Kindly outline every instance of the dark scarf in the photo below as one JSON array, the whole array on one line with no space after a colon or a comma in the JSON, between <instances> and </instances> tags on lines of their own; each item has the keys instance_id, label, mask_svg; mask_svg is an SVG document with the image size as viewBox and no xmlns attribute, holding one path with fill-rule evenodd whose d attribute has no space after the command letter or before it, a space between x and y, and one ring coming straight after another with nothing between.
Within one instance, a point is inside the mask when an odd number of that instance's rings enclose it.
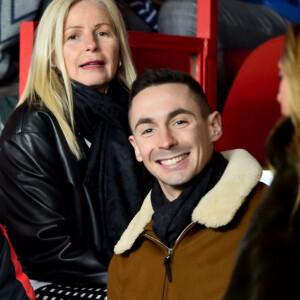
<instances>
[{"instance_id":1,"label":"dark scarf","mask_svg":"<svg viewBox=\"0 0 300 300\"><path fill-rule=\"evenodd\" d=\"M138 210L147 191L147 186L142 185L147 181L143 165L138 163L135 158L133 149L128 140L130 133L127 116L127 105L128 93L116 78L110 84L107 93L102 93L94 89L77 82L73 82L74 111L76 127L76 131L82 136L91 142L92 145L87 154L85 178L85 182L92 194L93 199L96 199L96 215L99 219L100 242L103 251L110 256L113 254L113 246L118 240L130 221Z\"/></svg>"},{"instance_id":2,"label":"dark scarf","mask_svg":"<svg viewBox=\"0 0 300 300\"><path fill-rule=\"evenodd\" d=\"M154 185L151 194L151 200L154 211L153 218L153 229L156 234L166 246L172 248L177 238L184 229L191 221L191 216L192 212L201 199L208 191L214 187L221 177L228 163L228 162L219 152L214 152L212 159L199 174L192 179L177 199L171 202L165 197L157 181Z\"/></svg>"}]
</instances>

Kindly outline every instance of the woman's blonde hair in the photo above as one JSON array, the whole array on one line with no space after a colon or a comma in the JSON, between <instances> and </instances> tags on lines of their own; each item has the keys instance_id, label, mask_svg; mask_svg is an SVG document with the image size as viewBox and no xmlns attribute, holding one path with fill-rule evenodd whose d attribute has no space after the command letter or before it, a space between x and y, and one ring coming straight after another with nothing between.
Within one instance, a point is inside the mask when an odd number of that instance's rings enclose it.
<instances>
[{"instance_id":1,"label":"woman's blonde hair","mask_svg":"<svg viewBox=\"0 0 300 300\"><path fill-rule=\"evenodd\" d=\"M293 138L288 150L288 158L292 165L296 167L298 178L299 183L300 181L300 23L291 25L286 35L284 50L280 61L288 80L289 97L288 99L290 110L290 115L294 128L294 133ZM300 184L298 184L298 193L292 216L293 217L298 209L300 204Z\"/></svg>"},{"instance_id":2,"label":"woman's blonde hair","mask_svg":"<svg viewBox=\"0 0 300 300\"><path fill-rule=\"evenodd\" d=\"M121 64L116 74L120 81L130 90L132 82L136 79L136 74L132 60L125 27L124 21L120 12L113 0L53 0L46 9L40 21L36 32L35 41L27 83L19 103L20 104L26 101L31 104L39 105L41 108L46 107L55 117L62 131L71 150L79 160L81 156L81 152L76 140L74 128L73 101L71 83L70 78L66 70L63 53L63 40L64 24L71 6L82 1L89 1L101 4L106 8L111 17L115 26L116 33L120 44L120 58ZM61 79L52 66L54 59L60 70Z\"/></svg>"}]
</instances>

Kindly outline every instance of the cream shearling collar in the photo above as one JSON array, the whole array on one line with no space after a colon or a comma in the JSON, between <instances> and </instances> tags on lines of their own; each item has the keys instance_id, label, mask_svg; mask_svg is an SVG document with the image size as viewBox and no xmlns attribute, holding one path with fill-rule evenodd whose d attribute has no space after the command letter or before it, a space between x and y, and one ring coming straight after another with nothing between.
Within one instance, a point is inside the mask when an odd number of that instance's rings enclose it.
<instances>
[{"instance_id":1,"label":"cream shearling collar","mask_svg":"<svg viewBox=\"0 0 300 300\"><path fill-rule=\"evenodd\" d=\"M209 191L201 200L195 208L192 214L192 221L197 222L211 228L217 228L228 224L233 218L249 194L259 181L262 174L262 169L258 162L246 151L242 149L237 149L223 152L221 153L229 162L221 178L214 188ZM150 196L152 191L150 191L144 201L140 210L133 219L114 248L115 254L120 254L130 249L136 240L143 231L145 226L152 220L153 210Z\"/></svg>"}]
</instances>

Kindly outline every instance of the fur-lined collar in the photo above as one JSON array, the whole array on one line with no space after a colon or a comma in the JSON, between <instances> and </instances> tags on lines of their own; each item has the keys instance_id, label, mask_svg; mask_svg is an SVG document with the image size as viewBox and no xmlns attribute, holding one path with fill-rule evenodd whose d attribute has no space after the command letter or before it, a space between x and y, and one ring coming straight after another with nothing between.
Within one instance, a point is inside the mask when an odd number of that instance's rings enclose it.
<instances>
[{"instance_id":1,"label":"fur-lined collar","mask_svg":"<svg viewBox=\"0 0 300 300\"><path fill-rule=\"evenodd\" d=\"M258 182L262 174L262 169L258 162L246 151L241 149L222 152L222 154L229 162L221 178L214 188L209 191L201 200L192 213L192 221L205 225L206 227L217 228L226 225L232 220L236 213L243 203L246 198ZM141 208L129 225L114 248L115 254L120 254L130 249L140 234L144 231L144 227L151 221L153 213L151 201L151 190L145 199Z\"/></svg>"}]
</instances>

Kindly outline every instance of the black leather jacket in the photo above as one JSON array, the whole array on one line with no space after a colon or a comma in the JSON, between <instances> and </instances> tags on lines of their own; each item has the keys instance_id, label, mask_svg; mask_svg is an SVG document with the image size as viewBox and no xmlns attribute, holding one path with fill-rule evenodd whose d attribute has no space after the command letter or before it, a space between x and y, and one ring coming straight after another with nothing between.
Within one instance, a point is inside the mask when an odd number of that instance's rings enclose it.
<instances>
[{"instance_id":1,"label":"black leather jacket","mask_svg":"<svg viewBox=\"0 0 300 300\"><path fill-rule=\"evenodd\" d=\"M47 112L30 107L25 103L17 108L8 121L1 135L0 142L0 221L6 225L13 245L22 263L30 278L47 281L97 284L105 284L107 279L107 265L110 260L101 253L97 220L95 215L94 202L83 183L83 172L85 159L78 161L71 152L61 131L55 119Z\"/></svg>"}]
</instances>

